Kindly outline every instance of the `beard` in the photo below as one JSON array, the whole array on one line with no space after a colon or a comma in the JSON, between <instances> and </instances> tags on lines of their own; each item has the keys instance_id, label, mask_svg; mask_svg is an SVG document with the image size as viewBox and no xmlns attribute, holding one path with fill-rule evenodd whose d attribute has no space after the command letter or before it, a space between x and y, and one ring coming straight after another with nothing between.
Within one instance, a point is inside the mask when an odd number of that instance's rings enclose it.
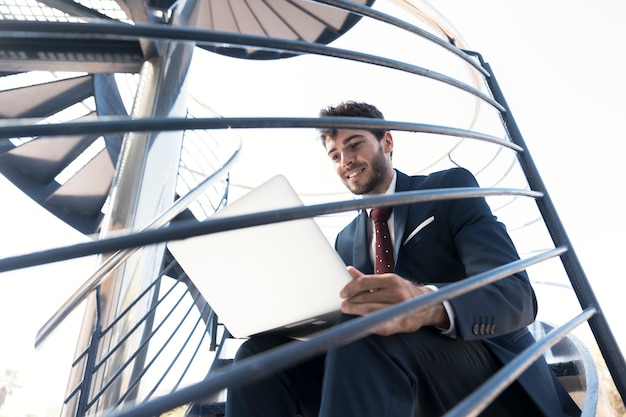
<instances>
[{"instance_id":1,"label":"beard","mask_svg":"<svg viewBox=\"0 0 626 417\"><path fill-rule=\"evenodd\" d=\"M371 162L369 171L370 175L369 179L363 185L355 184L346 184L352 193L356 195L369 194L371 193L383 183L385 176L387 164L384 153L381 147L375 157Z\"/></svg>"}]
</instances>

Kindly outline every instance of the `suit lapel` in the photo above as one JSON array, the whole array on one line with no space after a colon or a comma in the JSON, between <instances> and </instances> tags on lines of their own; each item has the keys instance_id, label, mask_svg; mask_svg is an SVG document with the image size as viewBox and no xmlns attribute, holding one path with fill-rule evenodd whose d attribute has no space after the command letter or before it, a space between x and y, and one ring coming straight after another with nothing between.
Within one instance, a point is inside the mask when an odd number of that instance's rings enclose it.
<instances>
[{"instance_id":1,"label":"suit lapel","mask_svg":"<svg viewBox=\"0 0 626 417\"><path fill-rule=\"evenodd\" d=\"M364 273L372 273L373 269L372 262L370 258L369 251L367 231L367 223L369 219L365 210L362 210L356 220L356 227L354 239L353 256L353 265L358 269Z\"/></svg>"}]
</instances>

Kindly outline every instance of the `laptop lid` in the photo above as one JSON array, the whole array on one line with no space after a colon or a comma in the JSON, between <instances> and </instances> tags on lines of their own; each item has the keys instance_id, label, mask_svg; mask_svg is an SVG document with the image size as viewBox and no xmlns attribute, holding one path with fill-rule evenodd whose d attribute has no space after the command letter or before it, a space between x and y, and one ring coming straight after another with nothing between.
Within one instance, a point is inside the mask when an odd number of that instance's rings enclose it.
<instances>
[{"instance_id":1,"label":"laptop lid","mask_svg":"<svg viewBox=\"0 0 626 417\"><path fill-rule=\"evenodd\" d=\"M280 332L296 337L300 337L328 326L338 317L341 300L339 292L351 279L345 265L313 219L308 218L199 236L183 240L169 242L168 248L233 336L245 337L270 331ZM212 217L222 217L301 206L302 202L285 177L279 174L215 213Z\"/></svg>"}]
</instances>

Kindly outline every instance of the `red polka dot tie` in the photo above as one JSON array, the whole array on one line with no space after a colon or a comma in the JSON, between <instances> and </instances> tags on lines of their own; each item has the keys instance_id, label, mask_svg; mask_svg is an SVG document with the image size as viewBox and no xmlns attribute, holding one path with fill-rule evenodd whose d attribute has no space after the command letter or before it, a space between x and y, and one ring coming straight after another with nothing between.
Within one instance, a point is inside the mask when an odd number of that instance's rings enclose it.
<instances>
[{"instance_id":1,"label":"red polka dot tie","mask_svg":"<svg viewBox=\"0 0 626 417\"><path fill-rule=\"evenodd\" d=\"M393 245L387 221L393 211L392 207L384 207L382 208L374 208L371 212L371 217L374 222L375 254L376 254L375 265L376 274L380 274L394 271L394 264Z\"/></svg>"}]
</instances>

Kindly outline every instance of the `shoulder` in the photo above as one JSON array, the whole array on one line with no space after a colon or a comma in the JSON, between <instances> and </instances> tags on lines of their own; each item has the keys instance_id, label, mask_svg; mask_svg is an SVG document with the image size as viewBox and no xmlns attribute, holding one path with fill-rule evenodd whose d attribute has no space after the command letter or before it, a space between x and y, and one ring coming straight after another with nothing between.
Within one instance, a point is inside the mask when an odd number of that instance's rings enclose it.
<instances>
[{"instance_id":1,"label":"shoulder","mask_svg":"<svg viewBox=\"0 0 626 417\"><path fill-rule=\"evenodd\" d=\"M335 242L335 248L343 260L348 264L352 264L353 260L352 258L353 254L354 238L357 234L359 219L362 215L362 213L360 213L336 235Z\"/></svg>"},{"instance_id":2,"label":"shoulder","mask_svg":"<svg viewBox=\"0 0 626 417\"><path fill-rule=\"evenodd\" d=\"M355 232L358 227L359 219L362 214L363 216L363 212L359 212L359 214L352 219L339 233L336 237L341 238L347 236L352 236Z\"/></svg>"},{"instance_id":3,"label":"shoulder","mask_svg":"<svg viewBox=\"0 0 626 417\"><path fill-rule=\"evenodd\" d=\"M399 181L408 183L407 189L423 189L442 188L465 187L477 187L478 183L472 173L468 170L464 168L452 168L450 169L435 172L425 175L409 176L400 172L398 172Z\"/></svg>"}]
</instances>

